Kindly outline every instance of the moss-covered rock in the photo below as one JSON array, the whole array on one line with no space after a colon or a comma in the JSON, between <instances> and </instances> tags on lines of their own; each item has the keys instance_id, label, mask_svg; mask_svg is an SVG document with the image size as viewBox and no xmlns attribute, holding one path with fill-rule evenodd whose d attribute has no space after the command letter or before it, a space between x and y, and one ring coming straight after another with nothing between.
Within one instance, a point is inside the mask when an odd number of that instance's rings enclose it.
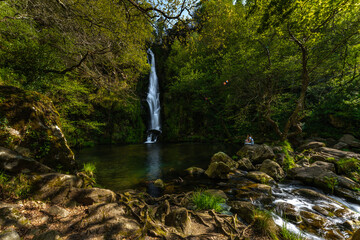
<instances>
[{"instance_id":1,"label":"moss-covered rock","mask_svg":"<svg viewBox=\"0 0 360 240\"><path fill-rule=\"evenodd\" d=\"M246 157L248 157L253 164L261 164L264 160L268 159L272 159L276 156L275 155L272 148L265 144L261 144L263 145L246 145L241 148L236 154L241 158Z\"/></svg>"},{"instance_id":2,"label":"moss-covered rock","mask_svg":"<svg viewBox=\"0 0 360 240\"><path fill-rule=\"evenodd\" d=\"M222 152L217 152L219 153L214 154L212 158L211 157L211 162L208 168L205 172L205 173L208 177L213 178L227 179L230 172L231 171L236 170L238 166L238 163L230 158L228 155Z\"/></svg>"},{"instance_id":3,"label":"moss-covered rock","mask_svg":"<svg viewBox=\"0 0 360 240\"><path fill-rule=\"evenodd\" d=\"M60 127L60 120L59 115L50 99L45 96L35 92L27 91L11 86L0 86L0 143L4 146L33 158L46 165L53 168L60 167L65 170L72 170L75 165L74 155L68 145Z\"/></svg>"},{"instance_id":4,"label":"moss-covered rock","mask_svg":"<svg viewBox=\"0 0 360 240\"><path fill-rule=\"evenodd\" d=\"M284 178L285 176L285 174L283 170L279 164L274 161L268 159L264 161L261 166L260 171L266 173L277 181L278 181Z\"/></svg>"}]
</instances>

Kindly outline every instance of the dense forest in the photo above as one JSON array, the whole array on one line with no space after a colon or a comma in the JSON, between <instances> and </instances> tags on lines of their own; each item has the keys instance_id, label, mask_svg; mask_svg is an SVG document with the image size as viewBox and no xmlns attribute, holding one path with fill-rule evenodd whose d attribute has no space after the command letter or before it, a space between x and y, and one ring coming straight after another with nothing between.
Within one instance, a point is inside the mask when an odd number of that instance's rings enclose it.
<instances>
[{"instance_id":1,"label":"dense forest","mask_svg":"<svg viewBox=\"0 0 360 240\"><path fill-rule=\"evenodd\" d=\"M145 100L150 67L147 61L146 49L151 48L155 53L161 92L162 120L162 141L242 141L247 133L252 133L257 140L288 139L303 135L337 138L346 132L360 138L360 5L357 0L315 1L232 1L228 0L147 2L127 0L114 1L110 0L95 1L77 0L8 0L0 2L0 84L13 86L42 93L51 99L59 112L64 132L71 146L82 147L97 144L144 142L147 122L147 108ZM0 116L2 122L7 120Z\"/></svg>"}]
</instances>

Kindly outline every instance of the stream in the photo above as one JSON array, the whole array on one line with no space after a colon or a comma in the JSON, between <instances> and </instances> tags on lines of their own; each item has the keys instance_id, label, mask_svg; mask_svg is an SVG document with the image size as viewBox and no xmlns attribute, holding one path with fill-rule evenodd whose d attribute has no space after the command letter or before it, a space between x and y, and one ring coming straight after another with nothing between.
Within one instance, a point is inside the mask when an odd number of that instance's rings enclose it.
<instances>
[{"instance_id":1,"label":"stream","mask_svg":"<svg viewBox=\"0 0 360 240\"><path fill-rule=\"evenodd\" d=\"M81 150L77 155L77 160L81 163L91 162L95 164L96 168L97 183L102 187L117 191L123 191L127 189L145 189L150 195L158 196L163 194L153 185L153 181L160 178L166 180L170 175L179 174L189 167L195 166L206 170L213 154L219 151L225 151L230 157L238 150L239 146L229 146L218 144L199 144L189 143L167 144L158 143L154 144L147 144L112 146L100 146ZM260 207L271 210L275 223L281 227L284 225L292 232L299 234L307 239L343 239L349 237L350 226L352 222L358 223L360 216L360 206L333 195L326 194L319 189L293 181L288 181L272 186L272 203L267 206L259 202L253 202ZM198 187L219 188L213 181L202 179L189 184L188 188L175 189L177 191L193 190ZM286 219L289 211L294 218ZM318 194L319 196L309 195L307 191ZM297 221L298 217L303 221Z\"/></svg>"}]
</instances>

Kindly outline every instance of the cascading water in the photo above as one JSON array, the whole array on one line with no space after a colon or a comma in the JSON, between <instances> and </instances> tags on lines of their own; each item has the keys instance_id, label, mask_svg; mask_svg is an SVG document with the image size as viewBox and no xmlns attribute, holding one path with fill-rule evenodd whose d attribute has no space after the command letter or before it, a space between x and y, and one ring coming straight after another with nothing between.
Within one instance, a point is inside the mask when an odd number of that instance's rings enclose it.
<instances>
[{"instance_id":1,"label":"cascading water","mask_svg":"<svg viewBox=\"0 0 360 240\"><path fill-rule=\"evenodd\" d=\"M158 135L161 133L160 116L160 95L159 91L158 78L156 73L154 52L153 53L149 48L147 52L150 54L150 60L151 68L149 80L149 85L147 98L147 102L149 106L150 119L149 123L148 134L147 139L145 143L155 143L157 140Z\"/></svg>"}]
</instances>

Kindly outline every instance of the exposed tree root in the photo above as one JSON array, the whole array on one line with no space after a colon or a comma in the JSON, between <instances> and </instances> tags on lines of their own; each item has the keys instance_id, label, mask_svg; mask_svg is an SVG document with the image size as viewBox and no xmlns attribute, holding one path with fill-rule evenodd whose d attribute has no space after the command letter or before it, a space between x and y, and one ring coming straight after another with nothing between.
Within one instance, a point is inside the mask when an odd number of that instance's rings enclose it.
<instances>
[{"instance_id":1,"label":"exposed tree root","mask_svg":"<svg viewBox=\"0 0 360 240\"><path fill-rule=\"evenodd\" d=\"M202 224L208 227L210 227L210 225L209 225L203 220L201 216L200 216L196 213L192 211L187 211Z\"/></svg>"}]
</instances>

